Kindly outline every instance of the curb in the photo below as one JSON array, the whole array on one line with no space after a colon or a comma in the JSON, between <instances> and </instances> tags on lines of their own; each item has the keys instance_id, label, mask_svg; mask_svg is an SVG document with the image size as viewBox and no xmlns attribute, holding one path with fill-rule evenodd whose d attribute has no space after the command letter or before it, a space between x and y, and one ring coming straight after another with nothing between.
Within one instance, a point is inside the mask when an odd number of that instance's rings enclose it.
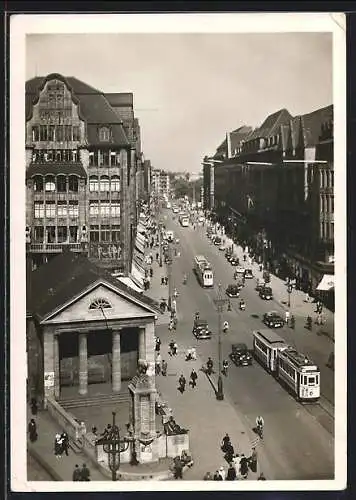
<instances>
[{"instance_id":1,"label":"curb","mask_svg":"<svg viewBox=\"0 0 356 500\"><path fill-rule=\"evenodd\" d=\"M63 481L59 474L55 471L53 467L49 465L43 457L29 444L28 445L28 452L51 477L54 481Z\"/></svg>"}]
</instances>

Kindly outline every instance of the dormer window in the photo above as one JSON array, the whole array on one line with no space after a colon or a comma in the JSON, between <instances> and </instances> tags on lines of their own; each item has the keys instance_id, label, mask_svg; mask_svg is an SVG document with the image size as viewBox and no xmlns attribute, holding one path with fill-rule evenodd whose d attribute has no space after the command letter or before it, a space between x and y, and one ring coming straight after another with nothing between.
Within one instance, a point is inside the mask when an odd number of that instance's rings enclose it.
<instances>
[{"instance_id":1,"label":"dormer window","mask_svg":"<svg viewBox=\"0 0 356 500\"><path fill-rule=\"evenodd\" d=\"M100 142L108 142L110 139L110 131L109 127L101 127L99 130L99 138Z\"/></svg>"},{"instance_id":2,"label":"dormer window","mask_svg":"<svg viewBox=\"0 0 356 500\"><path fill-rule=\"evenodd\" d=\"M94 310L109 309L112 307L108 300L104 298L95 298L91 303L89 307L89 310Z\"/></svg>"}]
</instances>

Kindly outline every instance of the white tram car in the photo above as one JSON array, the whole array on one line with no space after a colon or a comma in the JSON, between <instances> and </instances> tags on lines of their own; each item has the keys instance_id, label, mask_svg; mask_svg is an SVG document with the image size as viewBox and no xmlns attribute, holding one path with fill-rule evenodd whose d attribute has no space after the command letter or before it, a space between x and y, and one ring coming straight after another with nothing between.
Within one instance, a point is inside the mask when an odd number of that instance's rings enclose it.
<instances>
[{"instance_id":1,"label":"white tram car","mask_svg":"<svg viewBox=\"0 0 356 500\"><path fill-rule=\"evenodd\" d=\"M213 287L214 282L213 279L213 272L212 267L205 257L202 255L196 255L194 261L194 270L199 282L202 287Z\"/></svg>"},{"instance_id":2,"label":"white tram car","mask_svg":"<svg viewBox=\"0 0 356 500\"><path fill-rule=\"evenodd\" d=\"M285 342L275 331L267 329L262 329L253 332L253 346L254 354L258 361L271 373L279 380L288 387L293 394L298 400L312 402L318 400L320 396L320 371L318 367L303 354L298 352L292 347L288 346Z\"/></svg>"},{"instance_id":3,"label":"white tram car","mask_svg":"<svg viewBox=\"0 0 356 500\"><path fill-rule=\"evenodd\" d=\"M320 371L317 365L316 365L303 354L298 352L293 347L289 347L281 352L280 350L278 357L277 378L285 383L300 401L309 402L317 401L320 396Z\"/></svg>"}]
</instances>

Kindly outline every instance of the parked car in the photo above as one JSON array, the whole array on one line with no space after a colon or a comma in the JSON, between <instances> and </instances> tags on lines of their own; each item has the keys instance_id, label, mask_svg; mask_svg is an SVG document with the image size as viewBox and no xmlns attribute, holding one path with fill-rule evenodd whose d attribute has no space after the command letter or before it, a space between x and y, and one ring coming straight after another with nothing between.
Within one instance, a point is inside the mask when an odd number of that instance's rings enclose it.
<instances>
[{"instance_id":1,"label":"parked car","mask_svg":"<svg viewBox=\"0 0 356 500\"><path fill-rule=\"evenodd\" d=\"M271 311L266 313L263 315L263 322L270 328L279 328L283 327L284 323L284 321L282 317L275 311Z\"/></svg>"},{"instance_id":2,"label":"parked car","mask_svg":"<svg viewBox=\"0 0 356 500\"><path fill-rule=\"evenodd\" d=\"M255 289L259 292L266 284L264 280L265 279L258 278L257 280L257 284Z\"/></svg>"},{"instance_id":3,"label":"parked car","mask_svg":"<svg viewBox=\"0 0 356 500\"><path fill-rule=\"evenodd\" d=\"M208 326L208 324L206 320L199 319L194 322L194 324L192 332L194 336L198 339L210 339L211 337L211 332Z\"/></svg>"},{"instance_id":4,"label":"parked car","mask_svg":"<svg viewBox=\"0 0 356 500\"><path fill-rule=\"evenodd\" d=\"M214 240L213 241L214 245L219 246L222 244L222 240L220 236L215 236Z\"/></svg>"},{"instance_id":5,"label":"parked car","mask_svg":"<svg viewBox=\"0 0 356 500\"><path fill-rule=\"evenodd\" d=\"M235 284L229 284L227 288L226 289L226 294L228 297L235 298L239 297L239 287Z\"/></svg>"},{"instance_id":6,"label":"parked car","mask_svg":"<svg viewBox=\"0 0 356 500\"><path fill-rule=\"evenodd\" d=\"M235 270L235 274L245 275L245 268L244 268L241 266L237 266Z\"/></svg>"},{"instance_id":7,"label":"parked car","mask_svg":"<svg viewBox=\"0 0 356 500\"><path fill-rule=\"evenodd\" d=\"M253 275L252 269L248 268L249 269L245 269L245 278L248 279L253 279L254 276Z\"/></svg>"},{"instance_id":8,"label":"parked car","mask_svg":"<svg viewBox=\"0 0 356 500\"><path fill-rule=\"evenodd\" d=\"M259 297L262 299L267 300L271 300L273 297L272 287L265 286L261 288L259 292Z\"/></svg>"},{"instance_id":9,"label":"parked car","mask_svg":"<svg viewBox=\"0 0 356 500\"><path fill-rule=\"evenodd\" d=\"M232 344L232 351L230 355L231 360L238 366L245 366L252 365L252 356L246 344L242 343Z\"/></svg>"}]
</instances>

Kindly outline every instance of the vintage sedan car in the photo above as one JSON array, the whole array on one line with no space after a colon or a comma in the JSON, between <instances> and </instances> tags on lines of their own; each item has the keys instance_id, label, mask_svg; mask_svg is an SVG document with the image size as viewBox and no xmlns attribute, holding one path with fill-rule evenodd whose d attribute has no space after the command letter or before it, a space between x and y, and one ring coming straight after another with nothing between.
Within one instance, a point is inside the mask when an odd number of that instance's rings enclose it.
<instances>
[{"instance_id":1,"label":"vintage sedan car","mask_svg":"<svg viewBox=\"0 0 356 500\"><path fill-rule=\"evenodd\" d=\"M230 359L238 366L247 366L252 365L252 356L246 344L242 343L232 344L232 350L230 355Z\"/></svg>"},{"instance_id":2,"label":"vintage sedan car","mask_svg":"<svg viewBox=\"0 0 356 500\"><path fill-rule=\"evenodd\" d=\"M237 266L235 270L235 274L238 275L244 276L245 274L245 268L244 268L241 266Z\"/></svg>"},{"instance_id":3,"label":"vintage sedan car","mask_svg":"<svg viewBox=\"0 0 356 500\"><path fill-rule=\"evenodd\" d=\"M194 322L192 333L198 339L210 339L211 337L211 332L208 325L207 321L199 319Z\"/></svg>"},{"instance_id":4,"label":"vintage sedan car","mask_svg":"<svg viewBox=\"0 0 356 500\"><path fill-rule=\"evenodd\" d=\"M226 295L231 298L235 298L239 297L239 287L235 284L230 284L226 289Z\"/></svg>"},{"instance_id":5,"label":"vintage sedan car","mask_svg":"<svg viewBox=\"0 0 356 500\"><path fill-rule=\"evenodd\" d=\"M271 311L266 313L263 315L263 320L264 324L270 328L279 328L283 327L284 323L284 321L282 317L275 311Z\"/></svg>"},{"instance_id":6,"label":"vintage sedan car","mask_svg":"<svg viewBox=\"0 0 356 500\"><path fill-rule=\"evenodd\" d=\"M214 245L218 246L222 245L222 240L220 236L215 236L214 240L213 241Z\"/></svg>"},{"instance_id":7,"label":"vintage sedan car","mask_svg":"<svg viewBox=\"0 0 356 500\"><path fill-rule=\"evenodd\" d=\"M262 286L259 292L259 297L264 300L272 300L273 296L272 288L267 286Z\"/></svg>"},{"instance_id":8,"label":"vintage sedan car","mask_svg":"<svg viewBox=\"0 0 356 500\"><path fill-rule=\"evenodd\" d=\"M245 278L248 279L253 279L254 275L253 274L252 269L248 268L249 269L245 269Z\"/></svg>"}]
</instances>

